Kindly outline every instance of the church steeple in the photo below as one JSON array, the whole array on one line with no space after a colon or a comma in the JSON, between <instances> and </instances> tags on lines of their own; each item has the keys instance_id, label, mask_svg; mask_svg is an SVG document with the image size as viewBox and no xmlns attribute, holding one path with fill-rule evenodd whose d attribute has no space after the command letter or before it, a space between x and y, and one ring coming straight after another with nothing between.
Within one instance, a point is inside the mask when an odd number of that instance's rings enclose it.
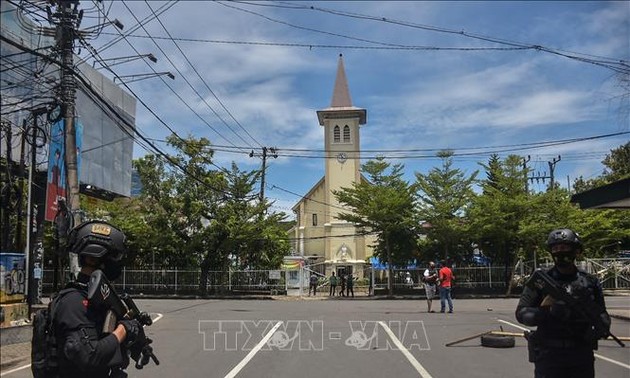
<instances>
[{"instance_id":1,"label":"church steeple","mask_svg":"<svg viewBox=\"0 0 630 378\"><path fill-rule=\"evenodd\" d=\"M359 108L352 105L352 101L350 95L349 88L346 76L342 53L339 57L337 70L333 93L330 107L317 111L318 120L320 125L324 126L326 119L329 119L343 117L358 117L360 126L366 123L367 113L365 109Z\"/></svg>"},{"instance_id":2,"label":"church steeple","mask_svg":"<svg viewBox=\"0 0 630 378\"><path fill-rule=\"evenodd\" d=\"M333 93L331 104L331 108L352 107L352 104L344 66L342 53L339 57L336 78Z\"/></svg>"}]
</instances>

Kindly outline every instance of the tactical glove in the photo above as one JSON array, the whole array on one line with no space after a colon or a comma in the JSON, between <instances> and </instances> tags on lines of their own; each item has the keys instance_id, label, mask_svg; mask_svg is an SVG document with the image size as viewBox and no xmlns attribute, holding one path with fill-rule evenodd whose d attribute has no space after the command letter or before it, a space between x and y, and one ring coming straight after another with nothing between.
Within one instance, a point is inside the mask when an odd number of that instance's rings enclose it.
<instances>
[{"instance_id":1,"label":"tactical glove","mask_svg":"<svg viewBox=\"0 0 630 378\"><path fill-rule=\"evenodd\" d=\"M127 334L125 340L125 344L128 348L137 342L142 342L146 338L143 327L141 323L135 319L130 320L123 320L118 323L123 325L125 329Z\"/></svg>"}]
</instances>

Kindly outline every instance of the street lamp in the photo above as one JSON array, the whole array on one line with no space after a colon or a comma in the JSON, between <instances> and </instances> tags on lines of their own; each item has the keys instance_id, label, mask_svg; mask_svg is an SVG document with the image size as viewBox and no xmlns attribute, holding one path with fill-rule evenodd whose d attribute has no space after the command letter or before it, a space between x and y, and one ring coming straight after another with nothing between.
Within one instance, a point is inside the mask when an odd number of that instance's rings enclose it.
<instances>
[{"instance_id":1,"label":"street lamp","mask_svg":"<svg viewBox=\"0 0 630 378\"><path fill-rule=\"evenodd\" d=\"M128 75L119 75L114 78L114 84L116 81L118 78L120 81L128 84L137 81L160 76L166 76L173 80L176 78L171 72L166 71L164 72L159 72L142 74ZM130 80L122 80L127 78Z\"/></svg>"},{"instance_id":2,"label":"street lamp","mask_svg":"<svg viewBox=\"0 0 630 378\"><path fill-rule=\"evenodd\" d=\"M151 53L147 53L149 54L144 54L129 56L110 58L102 59L93 61L93 68L97 62L102 66L97 69L101 69L105 67L110 67L121 64L129 62L143 58L148 58L151 62L156 63L158 59ZM111 63L104 63L106 62L113 62Z\"/></svg>"}]
</instances>

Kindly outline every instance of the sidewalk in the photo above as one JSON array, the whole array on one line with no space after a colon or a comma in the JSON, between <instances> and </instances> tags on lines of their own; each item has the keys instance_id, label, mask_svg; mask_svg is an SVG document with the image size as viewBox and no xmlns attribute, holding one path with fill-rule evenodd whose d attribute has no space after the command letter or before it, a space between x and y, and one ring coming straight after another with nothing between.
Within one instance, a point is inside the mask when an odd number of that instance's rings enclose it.
<instances>
[{"instance_id":1,"label":"sidewalk","mask_svg":"<svg viewBox=\"0 0 630 378\"><path fill-rule=\"evenodd\" d=\"M19 343L0 346L0 371L4 373L5 371L21 366L25 364L29 364L31 359L31 346L30 342L22 342L24 343Z\"/></svg>"}]
</instances>

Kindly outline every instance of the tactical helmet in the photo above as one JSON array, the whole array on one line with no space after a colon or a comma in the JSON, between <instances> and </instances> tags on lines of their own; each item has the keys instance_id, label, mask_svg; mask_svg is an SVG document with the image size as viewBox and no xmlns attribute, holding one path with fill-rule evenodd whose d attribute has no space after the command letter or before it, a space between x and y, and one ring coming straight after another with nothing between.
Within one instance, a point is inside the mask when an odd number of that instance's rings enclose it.
<instances>
[{"instance_id":1,"label":"tactical helmet","mask_svg":"<svg viewBox=\"0 0 630 378\"><path fill-rule=\"evenodd\" d=\"M114 226L104 221L89 221L80 224L71 230L68 240L68 251L78 254L80 257L87 256L92 256L98 258L102 258L116 262L120 262L126 253L126 248L125 244L126 238L123 232Z\"/></svg>"},{"instance_id":2,"label":"tactical helmet","mask_svg":"<svg viewBox=\"0 0 630 378\"><path fill-rule=\"evenodd\" d=\"M548 248L551 250L552 246L558 244L568 244L575 248L582 249L582 243L577 233L569 229L557 229L552 231L549 235L546 243Z\"/></svg>"}]
</instances>

